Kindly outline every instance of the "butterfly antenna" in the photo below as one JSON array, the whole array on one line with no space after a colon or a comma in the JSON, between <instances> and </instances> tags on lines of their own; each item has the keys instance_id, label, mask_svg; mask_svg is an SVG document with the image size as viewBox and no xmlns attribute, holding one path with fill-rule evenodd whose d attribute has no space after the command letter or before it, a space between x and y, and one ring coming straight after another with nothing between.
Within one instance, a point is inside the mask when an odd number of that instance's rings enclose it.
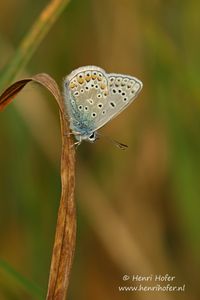
<instances>
[{"instance_id":1,"label":"butterfly antenna","mask_svg":"<svg viewBox=\"0 0 200 300\"><path fill-rule=\"evenodd\" d=\"M124 150L126 150L128 147L128 145L124 144L113 139L107 136L103 135L100 133L99 132L97 137L100 136L101 136L105 138L110 142L116 145L119 149Z\"/></svg>"}]
</instances>

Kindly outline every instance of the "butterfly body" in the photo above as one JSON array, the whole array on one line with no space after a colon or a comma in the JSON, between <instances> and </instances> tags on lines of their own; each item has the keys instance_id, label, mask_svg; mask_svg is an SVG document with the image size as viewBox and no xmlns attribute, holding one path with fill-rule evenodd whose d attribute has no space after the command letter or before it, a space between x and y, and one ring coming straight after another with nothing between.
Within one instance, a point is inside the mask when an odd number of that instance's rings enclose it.
<instances>
[{"instance_id":1,"label":"butterfly body","mask_svg":"<svg viewBox=\"0 0 200 300\"><path fill-rule=\"evenodd\" d=\"M127 75L118 74L112 73L108 74L101 68L94 66L88 66L84 67L81 67L75 70L64 79L64 97L70 123L70 128L78 142L76 143L81 143L82 140L86 140L93 143L97 137L97 130L100 128L126 108L135 98L142 88L142 82L134 77Z\"/></svg>"}]
</instances>

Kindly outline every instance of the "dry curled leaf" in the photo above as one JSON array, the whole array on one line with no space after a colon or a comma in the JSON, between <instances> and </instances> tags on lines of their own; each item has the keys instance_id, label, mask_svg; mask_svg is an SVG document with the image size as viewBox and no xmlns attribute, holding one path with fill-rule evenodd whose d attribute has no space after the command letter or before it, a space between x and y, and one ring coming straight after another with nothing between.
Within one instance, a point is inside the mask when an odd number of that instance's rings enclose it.
<instances>
[{"instance_id":1,"label":"dry curled leaf","mask_svg":"<svg viewBox=\"0 0 200 300\"><path fill-rule=\"evenodd\" d=\"M0 111L2 111L29 82L35 82L40 84L50 91L59 106L60 112L61 133L62 139L61 166L61 177L62 189L57 221L56 231L54 244L51 263L47 295L46 299L49 300L55 299L60 300L64 300L66 296L69 280L75 246L76 232L76 212L74 200L75 176L75 154L72 140L69 134L67 137L64 133L69 132L68 122L64 115L64 104L62 95L55 80L47 74L41 73L29 78L22 79L14 83L5 90L0 96Z\"/></svg>"}]
</instances>

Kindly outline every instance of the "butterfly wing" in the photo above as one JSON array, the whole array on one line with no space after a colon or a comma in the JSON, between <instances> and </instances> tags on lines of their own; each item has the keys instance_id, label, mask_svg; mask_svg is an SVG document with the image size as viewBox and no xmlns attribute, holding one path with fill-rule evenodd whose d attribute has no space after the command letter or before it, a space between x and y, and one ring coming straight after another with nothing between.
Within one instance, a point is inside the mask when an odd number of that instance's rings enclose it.
<instances>
[{"instance_id":1,"label":"butterfly wing","mask_svg":"<svg viewBox=\"0 0 200 300\"><path fill-rule=\"evenodd\" d=\"M65 92L64 93L65 98L65 102L70 119L70 126L73 132L80 132L83 136L90 132L95 131L96 123L97 116L99 112L97 106L101 98L105 103L105 99L108 94L108 80L106 74L104 70L98 67L92 66L88 66L86 67L82 67L74 71L69 75L68 75L64 81Z\"/></svg>"},{"instance_id":2,"label":"butterfly wing","mask_svg":"<svg viewBox=\"0 0 200 300\"><path fill-rule=\"evenodd\" d=\"M101 113L97 115L95 122L95 128L96 130L100 128L104 125L109 121L114 118L125 109L130 105L137 96L141 90L143 85L141 81L136 78L131 76L111 73L112 74L107 74L108 82L108 94L103 104Z\"/></svg>"}]
</instances>

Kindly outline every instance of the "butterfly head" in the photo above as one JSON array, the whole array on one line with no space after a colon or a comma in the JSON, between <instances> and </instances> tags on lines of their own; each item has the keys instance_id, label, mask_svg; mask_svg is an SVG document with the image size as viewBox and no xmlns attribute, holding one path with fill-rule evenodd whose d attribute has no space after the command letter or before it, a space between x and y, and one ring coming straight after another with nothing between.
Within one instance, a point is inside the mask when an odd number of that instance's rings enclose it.
<instances>
[{"instance_id":1,"label":"butterfly head","mask_svg":"<svg viewBox=\"0 0 200 300\"><path fill-rule=\"evenodd\" d=\"M76 135L75 133L75 138L81 143L83 141L87 141L91 143L93 143L98 139L97 132L95 131L93 132L91 132L87 134L83 134L83 135L77 133Z\"/></svg>"}]
</instances>

